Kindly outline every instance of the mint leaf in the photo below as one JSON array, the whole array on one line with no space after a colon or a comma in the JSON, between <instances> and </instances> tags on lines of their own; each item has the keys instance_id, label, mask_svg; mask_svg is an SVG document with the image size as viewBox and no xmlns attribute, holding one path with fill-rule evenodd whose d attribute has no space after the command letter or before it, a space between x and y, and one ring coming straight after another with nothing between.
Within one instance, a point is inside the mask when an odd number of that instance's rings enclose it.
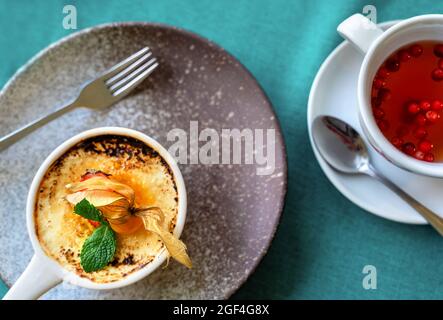
<instances>
[{"instance_id":1,"label":"mint leaf","mask_svg":"<svg viewBox=\"0 0 443 320\"><path fill-rule=\"evenodd\" d=\"M101 222L105 221L103 220L101 212L85 198L84 199L77 203L74 207L74 213L75 213L87 219L100 222Z\"/></svg>"},{"instance_id":2,"label":"mint leaf","mask_svg":"<svg viewBox=\"0 0 443 320\"><path fill-rule=\"evenodd\" d=\"M99 270L103 268L113 259L116 249L116 239L115 234L111 227L107 225L102 225L94 231L90 237L86 239L84 243L80 254L81 264L85 272L91 272Z\"/></svg>"}]
</instances>

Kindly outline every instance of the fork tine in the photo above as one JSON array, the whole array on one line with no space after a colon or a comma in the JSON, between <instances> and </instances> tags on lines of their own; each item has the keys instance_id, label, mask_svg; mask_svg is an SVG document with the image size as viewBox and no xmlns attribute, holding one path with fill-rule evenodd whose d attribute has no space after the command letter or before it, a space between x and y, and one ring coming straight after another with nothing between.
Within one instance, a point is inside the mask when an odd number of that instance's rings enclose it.
<instances>
[{"instance_id":1,"label":"fork tine","mask_svg":"<svg viewBox=\"0 0 443 320\"><path fill-rule=\"evenodd\" d=\"M134 62L138 60L138 58L142 56L146 53L150 51L149 47L145 47L133 54L122 61L118 63L108 70L102 77L102 78L106 80L111 78L129 66Z\"/></svg>"},{"instance_id":2,"label":"fork tine","mask_svg":"<svg viewBox=\"0 0 443 320\"><path fill-rule=\"evenodd\" d=\"M122 87L127 83L144 71L146 69L152 65L157 62L156 58L152 58L147 62L142 65L138 68L130 73L122 79L116 83L111 86L110 85L109 91L113 92L117 91L120 87Z\"/></svg>"},{"instance_id":3,"label":"fork tine","mask_svg":"<svg viewBox=\"0 0 443 320\"><path fill-rule=\"evenodd\" d=\"M148 52L148 53L144 55L124 69L120 72L114 76L106 80L106 85L111 86L118 81L135 69L144 62L151 56L152 56L152 52Z\"/></svg>"},{"instance_id":4,"label":"fork tine","mask_svg":"<svg viewBox=\"0 0 443 320\"><path fill-rule=\"evenodd\" d=\"M143 72L119 89L113 93L113 96L117 98L117 97L120 98L126 95L146 78L158 67L159 64L160 63L156 62L150 66Z\"/></svg>"}]
</instances>

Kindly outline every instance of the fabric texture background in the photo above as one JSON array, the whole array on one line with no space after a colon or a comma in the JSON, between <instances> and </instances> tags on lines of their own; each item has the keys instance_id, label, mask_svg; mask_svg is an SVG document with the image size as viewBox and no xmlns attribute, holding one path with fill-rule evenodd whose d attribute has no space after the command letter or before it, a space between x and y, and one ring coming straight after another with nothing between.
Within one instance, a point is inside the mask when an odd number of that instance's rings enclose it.
<instances>
[{"instance_id":1,"label":"fabric texture background","mask_svg":"<svg viewBox=\"0 0 443 320\"><path fill-rule=\"evenodd\" d=\"M72 4L77 8L79 30L99 24L117 21L149 21L169 24L193 31L216 42L237 57L259 81L272 102L281 123L287 147L289 170L289 184L284 215L270 250L246 284L235 294L233 298L308 299L405 299L443 298L443 239L428 226L413 226L391 222L367 213L344 198L326 179L315 159L308 140L306 120L307 100L311 84L323 60L342 41L335 31L338 24L353 13L361 12L367 1L287 0L204 0L192 1L172 0L126 1L122 0L104 1L12 1L0 0L0 87L29 59L48 45L73 32L62 28L63 5ZM436 1L371 1L377 8L378 22L406 18L425 13L443 13L443 3ZM364 265L377 266L378 290L365 290L362 285ZM7 287L0 283L0 297L6 292Z\"/></svg>"}]
</instances>

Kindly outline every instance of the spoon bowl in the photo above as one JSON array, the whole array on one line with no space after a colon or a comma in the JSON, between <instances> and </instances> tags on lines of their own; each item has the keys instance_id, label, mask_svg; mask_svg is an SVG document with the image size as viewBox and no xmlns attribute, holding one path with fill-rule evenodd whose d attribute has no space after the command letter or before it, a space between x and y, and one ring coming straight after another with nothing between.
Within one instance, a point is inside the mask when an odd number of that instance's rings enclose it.
<instances>
[{"instance_id":1,"label":"spoon bowl","mask_svg":"<svg viewBox=\"0 0 443 320\"><path fill-rule=\"evenodd\" d=\"M314 120L312 129L314 141L317 148L328 163L337 170L346 173L354 174L359 173L369 165L369 155L365 144L361 137L355 129L346 123L334 117L326 116L321 116Z\"/></svg>"}]
</instances>

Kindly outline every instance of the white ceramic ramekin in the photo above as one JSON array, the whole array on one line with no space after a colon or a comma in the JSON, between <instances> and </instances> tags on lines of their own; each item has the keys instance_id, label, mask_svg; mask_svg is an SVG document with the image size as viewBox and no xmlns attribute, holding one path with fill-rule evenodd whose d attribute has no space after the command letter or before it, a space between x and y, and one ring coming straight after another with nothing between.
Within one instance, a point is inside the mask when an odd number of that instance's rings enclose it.
<instances>
[{"instance_id":1,"label":"white ceramic ramekin","mask_svg":"<svg viewBox=\"0 0 443 320\"><path fill-rule=\"evenodd\" d=\"M35 253L26 269L3 299L36 299L48 290L63 281L85 288L102 290L118 288L129 285L147 276L164 263L168 253L163 249L154 260L143 268L118 281L107 283L96 283L68 271L55 261L45 254L37 238L35 230L34 211L37 193L42 179L50 166L61 156L72 147L81 141L91 137L110 134L133 137L147 144L160 154L172 170L178 191L178 215L174 235L180 237L185 223L187 202L186 190L183 178L175 160L164 147L150 137L140 132L130 129L114 127L104 127L86 131L71 138L62 144L51 153L42 164L33 180L28 194L26 214L28 232Z\"/></svg>"},{"instance_id":2,"label":"white ceramic ramekin","mask_svg":"<svg viewBox=\"0 0 443 320\"><path fill-rule=\"evenodd\" d=\"M405 154L396 148L387 140L378 127L372 112L371 103L371 91L373 79L379 67L388 56L404 45L419 41L430 40L443 41L443 15L438 14L417 16L400 22L384 32L361 14L355 14L340 24L337 29L339 34L356 46L365 56L360 71L358 83L358 101L360 122L365 135L373 147L387 159L399 167L415 173L442 178L443 174L443 163L431 163L418 160Z\"/></svg>"}]
</instances>

